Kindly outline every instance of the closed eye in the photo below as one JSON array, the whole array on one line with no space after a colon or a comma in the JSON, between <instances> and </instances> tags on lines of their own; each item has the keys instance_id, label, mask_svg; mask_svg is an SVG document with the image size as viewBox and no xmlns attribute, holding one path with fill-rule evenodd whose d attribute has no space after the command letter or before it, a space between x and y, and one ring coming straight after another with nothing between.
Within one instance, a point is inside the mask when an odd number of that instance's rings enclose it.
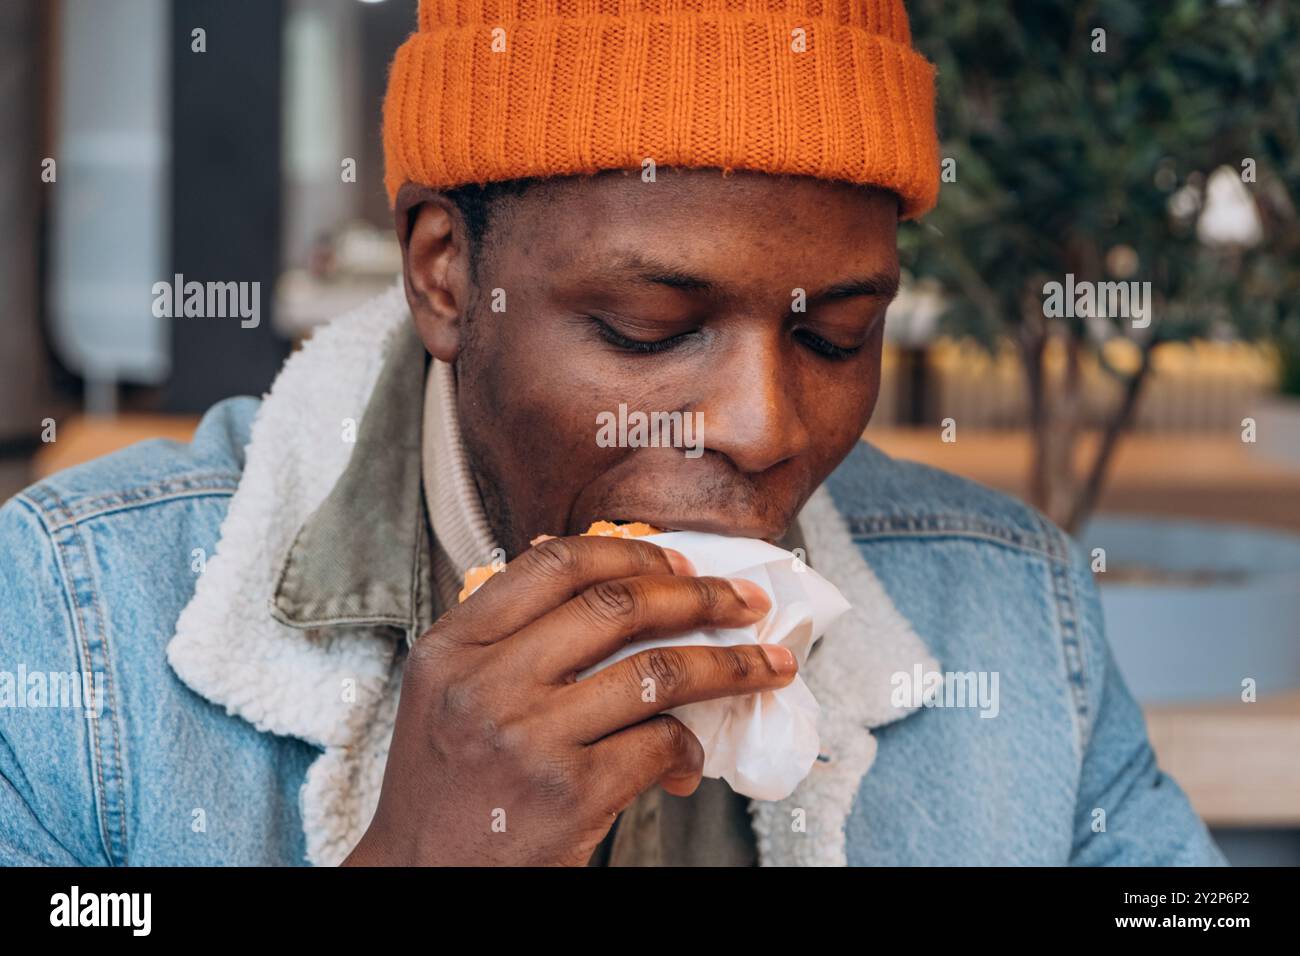
<instances>
[{"instance_id":1,"label":"closed eye","mask_svg":"<svg viewBox=\"0 0 1300 956\"><path fill-rule=\"evenodd\" d=\"M599 335L607 342L621 350L637 354L654 354L670 350L692 335L697 334L695 330L685 332L662 339L649 341L629 338L616 330L610 325L596 316L588 315ZM793 333L800 342L817 354L829 359L839 361L847 360L862 351L863 345L849 347L839 346L807 329L798 329Z\"/></svg>"},{"instance_id":2,"label":"closed eye","mask_svg":"<svg viewBox=\"0 0 1300 956\"><path fill-rule=\"evenodd\" d=\"M825 357L839 361L848 359L860 352L863 347L862 345L851 347L838 346L813 332L807 329L796 329L794 335L815 352Z\"/></svg>"},{"instance_id":3,"label":"closed eye","mask_svg":"<svg viewBox=\"0 0 1300 956\"><path fill-rule=\"evenodd\" d=\"M610 325L594 315L588 316L594 324L598 333L609 343L622 350L642 354L651 354L668 350L685 338L695 333L690 331L659 340L647 341L628 338L617 331Z\"/></svg>"}]
</instances>

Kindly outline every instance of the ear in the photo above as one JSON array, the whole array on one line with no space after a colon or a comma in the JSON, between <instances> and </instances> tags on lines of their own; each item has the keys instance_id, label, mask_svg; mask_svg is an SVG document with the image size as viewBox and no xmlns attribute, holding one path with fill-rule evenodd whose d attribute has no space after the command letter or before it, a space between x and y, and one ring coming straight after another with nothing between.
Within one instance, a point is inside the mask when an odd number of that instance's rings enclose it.
<instances>
[{"instance_id":1,"label":"ear","mask_svg":"<svg viewBox=\"0 0 1300 956\"><path fill-rule=\"evenodd\" d=\"M404 282L408 304L419 334L430 354L445 362L454 363L462 345L464 326L473 290L470 275L469 249L465 225L456 207L440 193L429 188L405 184L399 192L395 206L395 228L402 247Z\"/></svg>"}]
</instances>

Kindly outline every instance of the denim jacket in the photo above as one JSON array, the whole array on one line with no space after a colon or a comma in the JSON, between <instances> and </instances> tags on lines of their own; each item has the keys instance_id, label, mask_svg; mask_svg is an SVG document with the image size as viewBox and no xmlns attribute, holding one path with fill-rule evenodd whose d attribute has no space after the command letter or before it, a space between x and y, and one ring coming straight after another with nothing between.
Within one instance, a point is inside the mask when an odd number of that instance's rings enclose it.
<instances>
[{"instance_id":1,"label":"denim jacket","mask_svg":"<svg viewBox=\"0 0 1300 956\"><path fill-rule=\"evenodd\" d=\"M0 865L333 865L342 860L365 830L377 800L406 650L431 620L427 537L418 474L420 348L398 287L324 329L289 360L265 399L233 398L210 409L189 445L156 439L57 474L27 489L0 508ZM1077 545L1035 511L1007 497L938 470L890 458L865 442L857 446L799 515L812 562L854 605L825 636L802 675L821 703L821 757L789 799L750 804L759 857L763 864L976 865L1223 864L1223 858L1177 784L1157 768L1143 720L1108 650L1093 578ZM361 521L346 508L368 481L381 480L388 492ZM303 570L313 564L334 569L325 589ZM349 563L328 560L339 549L357 552Z\"/></svg>"}]
</instances>

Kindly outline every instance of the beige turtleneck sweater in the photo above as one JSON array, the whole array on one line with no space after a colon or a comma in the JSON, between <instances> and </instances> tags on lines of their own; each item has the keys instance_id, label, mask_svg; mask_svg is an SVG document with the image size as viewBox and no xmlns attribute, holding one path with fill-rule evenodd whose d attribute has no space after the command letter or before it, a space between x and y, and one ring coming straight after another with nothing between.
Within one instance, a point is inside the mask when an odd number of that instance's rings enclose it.
<instances>
[{"instance_id":1,"label":"beige turtleneck sweater","mask_svg":"<svg viewBox=\"0 0 1300 956\"><path fill-rule=\"evenodd\" d=\"M431 358L425 386L421 463L424 492L434 542L432 560L437 617L457 603L465 572L472 566L490 563L498 544L493 537L464 448L457 415L455 370L449 365ZM591 866L682 865L745 866L756 864L756 850L748 813L748 800L734 793L724 781L706 778L689 798L672 797L656 785L643 792L621 814L592 857Z\"/></svg>"},{"instance_id":2,"label":"beige turtleneck sweater","mask_svg":"<svg viewBox=\"0 0 1300 956\"><path fill-rule=\"evenodd\" d=\"M423 485L433 538L433 565L437 616L457 603L466 570L473 566L490 564L497 545L485 515L461 436L456 408L456 386L453 366L431 357L425 387L421 461Z\"/></svg>"}]
</instances>

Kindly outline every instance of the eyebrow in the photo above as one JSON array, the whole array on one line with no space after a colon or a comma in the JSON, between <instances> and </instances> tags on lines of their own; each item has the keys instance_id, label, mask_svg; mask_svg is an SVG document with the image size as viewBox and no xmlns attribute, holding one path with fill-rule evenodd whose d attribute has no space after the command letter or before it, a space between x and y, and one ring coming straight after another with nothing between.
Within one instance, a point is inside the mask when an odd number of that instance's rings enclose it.
<instances>
[{"instance_id":1,"label":"eyebrow","mask_svg":"<svg viewBox=\"0 0 1300 956\"><path fill-rule=\"evenodd\" d=\"M685 291L698 292L709 292L716 291L716 284L708 279L668 266L639 254L630 253L621 257L615 264L617 270L631 275L638 280Z\"/></svg>"},{"instance_id":2,"label":"eyebrow","mask_svg":"<svg viewBox=\"0 0 1300 956\"><path fill-rule=\"evenodd\" d=\"M809 296L809 299L830 301L862 296L894 299L899 289L899 276L897 272L879 272L868 276L857 278L834 284Z\"/></svg>"},{"instance_id":3,"label":"eyebrow","mask_svg":"<svg viewBox=\"0 0 1300 956\"><path fill-rule=\"evenodd\" d=\"M635 253L630 253L619 258L614 264L617 271L630 275L637 280L688 292L709 293L718 291L718 285L708 278L681 270ZM893 300L899 289L899 275L896 270L879 272L838 282L809 294L807 298L812 301L834 301L857 297L881 297Z\"/></svg>"}]
</instances>

